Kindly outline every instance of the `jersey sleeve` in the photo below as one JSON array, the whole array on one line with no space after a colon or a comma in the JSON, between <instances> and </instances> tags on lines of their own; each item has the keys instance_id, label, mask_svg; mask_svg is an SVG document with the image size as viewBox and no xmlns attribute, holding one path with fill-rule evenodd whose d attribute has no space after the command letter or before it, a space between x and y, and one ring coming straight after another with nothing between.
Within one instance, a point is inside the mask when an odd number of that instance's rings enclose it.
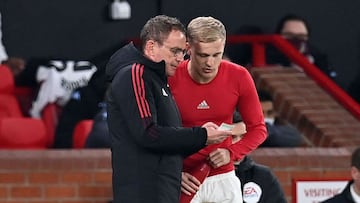
<instances>
[{"instance_id":1,"label":"jersey sleeve","mask_svg":"<svg viewBox=\"0 0 360 203\"><path fill-rule=\"evenodd\" d=\"M240 93L238 102L237 107L242 119L246 126L247 132L241 140L231 145L229 149L234 162L241 159L259 146L266 139L267 133L261 106L255 85L253 79L248 71L245 70L243 76L239 81L239 91Z\"/></svg>"}]
</instances>

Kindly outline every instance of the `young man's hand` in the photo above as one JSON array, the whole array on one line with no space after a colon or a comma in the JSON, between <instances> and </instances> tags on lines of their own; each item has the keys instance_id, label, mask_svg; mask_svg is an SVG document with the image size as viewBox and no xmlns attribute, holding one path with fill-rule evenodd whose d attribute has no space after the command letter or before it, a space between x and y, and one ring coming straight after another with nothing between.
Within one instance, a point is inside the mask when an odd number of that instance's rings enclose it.
<instances>
[{"instance_id":1,"label":"young man's hand","mask_svg":"<svg viewBox=\"0 0 360 203\"><path fill-rule=\"evenodd\" d=\"M233 144L241 140L244 135L247 131L246 130L246 126L244 122L239 122L234 124L233 123L234 127L232 130L232 138L233 138L232 142Z\"/></svg>"}]
</instances>

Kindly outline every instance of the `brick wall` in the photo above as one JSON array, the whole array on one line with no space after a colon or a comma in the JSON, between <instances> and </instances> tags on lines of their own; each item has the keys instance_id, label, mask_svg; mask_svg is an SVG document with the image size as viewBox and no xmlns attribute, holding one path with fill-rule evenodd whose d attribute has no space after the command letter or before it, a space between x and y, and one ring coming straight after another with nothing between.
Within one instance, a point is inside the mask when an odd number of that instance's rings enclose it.
<instances>
[{"instance_id":1,"label":"brick wall","mask_svg":"<svg viewBox=\"0 0 360 203\"><path fill-rule=\"evenodd\" d=\"M111 169L110 154L109 150L57 150L17 151L0 151L0 202L3 203L105 203L110 200L112 195L111 178Z\"/></svg>"},{"instance_id":2,"label":"brick wall","mask_svg":"<svg viewBox=\"0 0 360 203\"><path fill-rule=\"evenodd\" d=\"M251 71L258 89L267 90L273 97L274 103L274 107L281 117L288 121L301 131L308 140L308 146L334 147L351 146L360 146L360 121L355 118L352 114L345 109L312 80L303 73L293 68L270 67L268 68L252 68Z\"/></svg>"},{"instance_id":3,"label":"brick wall","mask_svg":"<svg viewBox=\"0 0 360 203\"><path fill-rule=\"evenodd\" d=\"M289 149L259 148L252 153L252 157L259 163L269 166L273 171L277 177L287 197L289 203L292 202L293 180L298 179L334 179L350 179L350 159L353 148L295 148Z\"/></svg>"},{"instance_id":4,"label":"brick wall","mask_svg":"<svg viewBox=\"0 0 360 203\"><path fill-rule=\"evenodd\" d=\"M22 151L15 150L11 151L0 151L0 203L105 203L112 198L111 179L111 159L109 150L54 150ZM292 179L325 178L350 178L349 165L351 152L351 148L310 148L280 149L260 148L252 153L252 157L258 162L270 166L278 178L290 203L292 196Z\"/></svg>"}]
</instances>

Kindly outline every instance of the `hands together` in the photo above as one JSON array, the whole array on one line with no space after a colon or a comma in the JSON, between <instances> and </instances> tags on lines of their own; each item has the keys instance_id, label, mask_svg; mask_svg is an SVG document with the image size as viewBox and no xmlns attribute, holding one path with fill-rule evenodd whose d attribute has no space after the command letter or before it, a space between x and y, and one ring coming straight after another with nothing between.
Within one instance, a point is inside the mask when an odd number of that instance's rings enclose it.
<instances>
[{"instance_id":1,"label":"hands together","mask_svg":"<svg viewBox=\"0 0 360 203\"><path fill-rule=\"evenodd\" d=\"M232 134L232 132L231 131L227 131L217 130L217 129L219 126L212 122L206 122L202 127L206 128L207 132L207 140L206 145L219 143L226 139L226 138Z\"/></svg>"},{"instance_id":2,"label":"hands together","mask_svg":"<svg viewBox=\"0 0 360 203\"><path fill-rule=\"evenodd\" d=\"M219 126L212 122L206 122L202 127L206 128L207 132L207 145L219 143L225 140L229 136L233 136L233 143L239 141L246 132L246 127L243 122L235 124L234 130L230 131L218 130ZM212 168L217 168L227 164L231 161L230 153L228 149L223 148L219 148L209 153L208 161ZM199 189L201 182L197 178L186 172L183 172L182 175L181 187L181 191L185 194L190 195L196 193Z\"/></svg>"}]
</instances>

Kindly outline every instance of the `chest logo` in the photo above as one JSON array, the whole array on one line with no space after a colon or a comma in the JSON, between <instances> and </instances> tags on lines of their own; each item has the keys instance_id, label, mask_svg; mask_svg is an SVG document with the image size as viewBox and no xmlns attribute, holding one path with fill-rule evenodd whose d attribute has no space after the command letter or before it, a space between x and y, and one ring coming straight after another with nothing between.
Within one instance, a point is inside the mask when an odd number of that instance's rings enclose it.
<instances>
[{"instance_id":1,"label":"chest logo","mask_svg":"<svg viewBox=\"0 0 360 203\"><path fill-rule=\"evenodd\" d=\"M204 99L197 107L197 109L209 109L210 107Z\"/></svg>"},{"instance_id":2,"label":"chest logo","mask_svg":"<svg viewBox=\"0 0 360 203\"><path fill-rule=\"evenodd\" d=\"M163 96L168 97L168 95L165 90L166 89L162 88L162 92Z\"/></svg>"}]
</instances>

